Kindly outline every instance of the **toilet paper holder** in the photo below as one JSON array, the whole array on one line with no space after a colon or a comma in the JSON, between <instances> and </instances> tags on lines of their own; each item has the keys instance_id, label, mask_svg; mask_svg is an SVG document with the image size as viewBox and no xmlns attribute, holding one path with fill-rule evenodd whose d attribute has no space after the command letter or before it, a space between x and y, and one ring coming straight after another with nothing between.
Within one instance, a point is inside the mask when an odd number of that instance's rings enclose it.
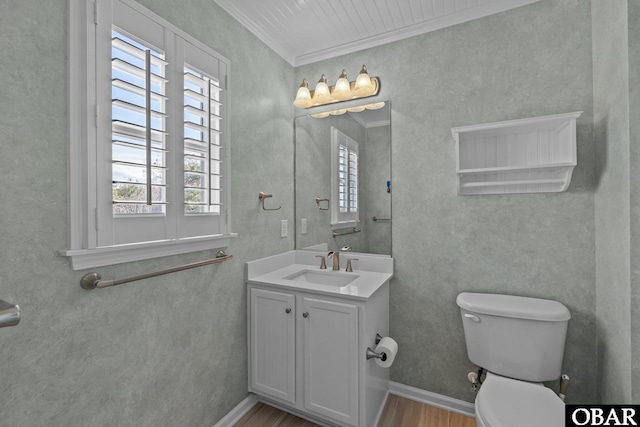
<instances>
[{"instance_id":1,"label":"toilet paper holder","mask_svg":"<svg viewBox=\"0 0 640 427\"><path fill-rule=\"evenodd\" d=\"M387 356L385 353L381 352L382 353L377 353L369 347L368 346L366 353L366 359L368 360L374 358L378 358L382 360L382 361L386 361ZM376 334L375 345L379 344L382 338L381 334Z\"/></svg>"}]
</instances>

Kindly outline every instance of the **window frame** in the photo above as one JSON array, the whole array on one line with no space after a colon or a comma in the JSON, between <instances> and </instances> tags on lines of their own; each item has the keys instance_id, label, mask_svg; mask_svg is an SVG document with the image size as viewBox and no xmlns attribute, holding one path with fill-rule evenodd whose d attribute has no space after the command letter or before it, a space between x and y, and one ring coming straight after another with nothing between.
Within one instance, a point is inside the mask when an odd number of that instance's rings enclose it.
<instances>
[{"instance_id":1,"label":"window frame","mask_svg":"<svg viewBox=\"0 0 640 427\"><path fill-rule=\"evenodd\" d=\"M199 251L225 248L236 235L231 230L230 108L230 61L181 30L132 0L69 0L68 72L68 172L68 249L59 251L61 255L70 257L72 270L74 270ZM101 36L99 25L108 25L111 30L111 14L107 8L113 1L118 1L142 14L176 36L174 43L179 38L212 56L225 65L226 75L221 85L226 92L226 114L222 122L222 132L225 136L221 142L223 159L221 173L224 178L221 194L222 208L220 214L221 227L217 234L204 234L188 237L177 237L148 241L101 245L98 242L98 230L100 205L97 195L97 186L105 184L100 180L100 172L104 180L104 158L98 159L98 126L103 126L107 115L110 126L111 114L111 101L100 103L97 96L98 74L103 73L97 64L97 41ZM182 171L171 178L183 193L183 175ZM176 150L181 150L183 135L176 135L171 143ZM183 105L181 98L169 112L178 110L177 104ZM183 213L182 198L176 199L182 208L177 210ZM175 220L178 228L181 221L177 215ZM111 180L111 171L109 167L108 174Z\"/></svg>"}]
</instances>

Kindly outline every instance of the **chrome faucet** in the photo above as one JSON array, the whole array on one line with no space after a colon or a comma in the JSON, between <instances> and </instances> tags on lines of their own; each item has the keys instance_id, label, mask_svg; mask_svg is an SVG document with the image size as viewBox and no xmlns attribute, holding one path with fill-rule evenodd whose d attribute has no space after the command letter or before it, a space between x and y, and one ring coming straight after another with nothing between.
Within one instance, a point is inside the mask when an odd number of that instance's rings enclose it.
<instances>
[{"instance_id":1,"label":"chrome faucet","mask_svg":"<svg viewBox=\"0 0 640 427\"><path fill-rule=\"evenodd\" d=\"M339 252L337 251L333 251L328 253L328 257L331 257L332 259L332 270L334 271L338 271L340 270L339 261Z\"/></svg>"},{"instance_id":2,"label":"chrome faucet","mask_svg":"<svg viewBox=\"0 0 640 427\"><path fill-rule=\"evenodd\" d=\"M321 269L325 269L327 268L326 264L325 257L321 255L316 255L316 258L320 258L321 260L320 270Z\"/></svg>"}]
</instances>

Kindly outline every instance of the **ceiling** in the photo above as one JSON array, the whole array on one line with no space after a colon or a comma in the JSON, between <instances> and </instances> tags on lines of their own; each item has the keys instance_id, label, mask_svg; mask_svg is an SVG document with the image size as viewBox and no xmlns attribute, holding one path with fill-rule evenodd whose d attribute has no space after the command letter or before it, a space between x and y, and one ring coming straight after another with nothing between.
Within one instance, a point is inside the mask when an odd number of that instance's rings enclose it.
<instances>
[{"instance_id":1,"label":"ceiling","mask_svg":"<svg viewBox=\"0 0 640 427\"><path fill-rule=\"evenodd\" d=\"M213 0L293 66L303 65L418 35L539 1L535 0Z\"/></svg>"}]
</instances>

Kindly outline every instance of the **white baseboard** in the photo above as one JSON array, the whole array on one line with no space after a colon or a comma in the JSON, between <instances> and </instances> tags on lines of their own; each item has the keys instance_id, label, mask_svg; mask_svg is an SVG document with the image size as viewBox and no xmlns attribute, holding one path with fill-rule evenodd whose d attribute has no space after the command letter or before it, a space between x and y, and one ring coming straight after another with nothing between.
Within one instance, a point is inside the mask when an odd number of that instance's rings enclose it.
<instances>
[{"instance_id":1,"label":"white baseboard","mask_svg":"<svg viewBox=\"0 0 640 427\"><path fill-rule=\"evenodd\" d=\"M249 394L249 395L237 405L224 417L212 427L230 427L242 418L258 401L257 396L253 394Z\"/></svg>"},{"instance_id":2,"label":"white baseboard","mask_svg":"<svg viewBox=\"0 0 640 427\"><path fill-rule=\"evenodd\" d=\"M449 410L463 415L475 418L475 407L473 403L471 403L446 396L402 384L396 382L390 381L389 386L389 392L393 394L436 407Z\"/></svg>"}]
</instances>

